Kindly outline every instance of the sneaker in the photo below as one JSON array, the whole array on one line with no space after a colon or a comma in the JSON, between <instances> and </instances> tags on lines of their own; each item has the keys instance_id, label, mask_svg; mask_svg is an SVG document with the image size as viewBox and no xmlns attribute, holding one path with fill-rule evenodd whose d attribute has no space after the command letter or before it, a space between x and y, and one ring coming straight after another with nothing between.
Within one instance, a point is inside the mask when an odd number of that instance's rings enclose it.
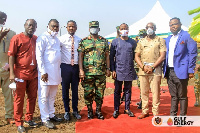
<instances>
[{"instance_id":1,"label":"sneaker","mask_svg":"<svg viewBox=\"0 0 200 133\"><path fill-rule=\"evenodd\" d=\"M67 122L68 121L72 118L70 118L70 113L69 112L65 112L64 118Z\"/></svg>"},{"instance_id":2,"label":"sneaker","mask_svg":"<svg viewBox=\"0 0 200 133\"><path fill-rule=\"evenodd\" d=\"M76 118L78 120L82 119L81 118L81 116L78 112L74 112L72 113L75 119Z\"/></svg>"},{"instance_id":3,"label":"sneaker","mask_svg":"<svg viewBox=\"0 0 200 133\"><path fill-rule=\"evenodd\" d=\"M31 120L29 121L24 121L24 125L30 127L37 127L38 125L38 124Z\"/></svg>"},{"instance_id":4,"label":"sneaker","mask_svg":"<svg viewBox=\"0 0 200 133\"><path fill-rule=\"evenodd\" d=\"M54 124L49 120L45 121L47 122L42 122L43 125L50 129L53 129L54 128Z\"/></svg>"},{"instance_id":5,"label":"sneaker","mask_svg":"<svg viewBox=\"0 0 200 133\"><path fill-rule=\"evenodd\" d=\"M63 120L63 119L55 116L49 119L52 121L57 122L62 122Z\"/></svg>"},{"instance_id":6,"label":"sneaker","mask_svg":"<svg viewBox=\"0 0 200 133\"><path fill-rule=\"evenodd\" d=\"M17 132L20 133L25 133L26 132L24 127L22 126L18 126L17 128Z\"/></svg>"}]
</instances>

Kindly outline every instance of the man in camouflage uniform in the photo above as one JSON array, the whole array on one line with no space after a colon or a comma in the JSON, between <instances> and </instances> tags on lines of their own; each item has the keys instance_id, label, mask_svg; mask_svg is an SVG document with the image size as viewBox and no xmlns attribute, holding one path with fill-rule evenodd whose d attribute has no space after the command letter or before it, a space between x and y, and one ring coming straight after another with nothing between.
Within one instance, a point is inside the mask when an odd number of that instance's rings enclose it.
<instances>
[{"instance_id":1,"label":"man in camouflage uniform","mask_svg":"<svg viewBox=\"0 0 200 133\"><path fill-rule=\"evenodd\" d=\"M200 43L197 44L198 49L198 53L196 61L195 76L195 83L194 90L196 101L194 105L196 107L200 106L199 105L199 99L200 85L200 78L199 80L200 76Z\"/></svg>"},{"instance_id":2,"label":"man in camouflage uniform","mask_svg":"<svg viewBox=\"0 0 200 133\"><path fill-rule=\"evenodd\" d=\"M101 109L103 101L104 92L106 85L106 76L110 77L110 67L109 54L109 50L108 41L104 38L98 35L98 33L100 30L98 21L93 21L89 22L89 27L90 35L80 41L78 50L79 54L79 76L82 81L82 85L84 89L84 94L85 104L87 105L88 111L88 118L91 119L93 118L93 112L92 105L94 99L96 103L96 114L98 119L102 119L103 120L104 118L101 112Z\"/></svg>"}]
</instances>

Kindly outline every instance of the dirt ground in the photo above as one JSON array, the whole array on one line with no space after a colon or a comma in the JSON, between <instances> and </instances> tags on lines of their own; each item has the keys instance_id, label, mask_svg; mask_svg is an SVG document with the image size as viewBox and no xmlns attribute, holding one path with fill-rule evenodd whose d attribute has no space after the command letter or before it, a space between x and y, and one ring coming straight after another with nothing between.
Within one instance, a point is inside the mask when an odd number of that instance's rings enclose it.
<instances>
[{"instance_id":1,"label":"dirt ground","mask_svg":"<svg viewBox=\"0 0 200 133\"><path fill-rule=\"evenodd\" d=\"M75 125L76 119L72 118L69 122L64 121L60 123L53 123L57 126L56 127L55 129L49 129L41 125L40 114L39 108L37 102L34 116L34 121L40 125L36 128L32 128L26 127L26 131L29 133L42 133L40 132L47 133L75 133ZM4 99L1 89L0 92L0 104L1 102L0 111L0 132L5 133L16 133L17 129L18 128L14 125L6 125L6 122L4 118L5 113L4 104ZM59 86L55 102L55 106L56 112L55 112L58 117L63 117L64 113L65 113L62 99L62 95L61 86ZM81 85L79 85L79 103L78 107L80 111L85 105L83 95L83 89ZM106 87L104 96L108 95L113 94L114 90L115 89L109 88L107 88ZM165 79L162 79L161 87L167 85ZM192 79L189 81L189 85L193 85L194 84L194 80ZM113 83L113 81L111 78L107 78L107 82ZM137 82L135 81L133 81L133 86L137 86ZM70 92L70 99L71 97L71 90ZM25 107L24 109L24 114L25 112ZM71 105L70 106L71 108Z\"/></svg>"}]
</instances>

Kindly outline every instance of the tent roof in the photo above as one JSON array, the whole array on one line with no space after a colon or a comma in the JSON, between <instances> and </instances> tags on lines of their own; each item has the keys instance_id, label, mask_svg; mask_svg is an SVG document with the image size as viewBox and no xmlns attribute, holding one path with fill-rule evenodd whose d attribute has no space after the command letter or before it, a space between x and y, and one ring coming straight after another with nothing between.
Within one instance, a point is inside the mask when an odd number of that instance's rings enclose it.
<instances>
[{"instance_id":1,"label":"tent roof","mask_svg":"<svg viewBox=\"0 0 200 133\"><path fill-rule=\"evenodd\" d=\"M169 33L170 32L169 25L169 21L171 18L165 11L162 7L159 1L156 2L156 3L148 14L142 19L129 26L129 36L134 36L138 35L139 31L139 30L144 29L146 25L148 22L152 22L156 24L156 34L160 34L160 35L164 34L164 35ZM109 39L115 37L116 37L117 33L115 32L111 34L104 37ZM182 25L182 29L187 31L188 29L188 28Z\"/></svg>"}]
</instances>

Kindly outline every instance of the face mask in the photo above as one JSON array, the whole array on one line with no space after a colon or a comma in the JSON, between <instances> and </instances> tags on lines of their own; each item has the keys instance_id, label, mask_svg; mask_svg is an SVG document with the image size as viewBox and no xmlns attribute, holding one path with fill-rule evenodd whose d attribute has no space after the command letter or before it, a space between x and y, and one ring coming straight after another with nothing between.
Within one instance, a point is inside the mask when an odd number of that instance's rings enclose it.
<instances>
[{"instance_id":1,"label":"face mask","mask_svg":"<svg viewBox=\"0 0 200 133\"><path fill-rule=\"evenodd\" d=\"M6 26L2 24L0 24L0 31L2 27L3 28L2 31L3 31L7 30Z\"/></svg>"},{"instance_id":2,"label":"face mask","mask_svg":"<svg viewBox=\"0 0 200 133\"><path fill-rule=\"evenodd\" d=\"M99 28L90 28L90 33L93 34L97 34L99 32Z\"/></svg>"},{"instance_id":3,"label":"face mask","mask_svg":"<svg viewBox=\"0 0 200 133\"><path fill-rule=\"evenodd\" d=\"M59 33L57 32L55 32L49 29L49 26L47 29L48 34L49 32L50 34L50 35L54 37L55 36Z\"/></svg>"},{"instance_id":4,"label":"face mask","mask_svg":"<svg viewBox=\"0 0 200 133\"><path fill-rule=\"evenodd\" d=\"M128 36L128 34L129 30L119 30L121 36Z\"/></svg>"},{"instance_id":5,"label":"face mask","mask_svg":"<svg viewBox=\"0 0 200 133\"><path fill-rule=\"evenodd\" d=\"M147 30L147 35L153 35L154 31L153 29L149 28Z\"/></svg>"}]
</instances>

